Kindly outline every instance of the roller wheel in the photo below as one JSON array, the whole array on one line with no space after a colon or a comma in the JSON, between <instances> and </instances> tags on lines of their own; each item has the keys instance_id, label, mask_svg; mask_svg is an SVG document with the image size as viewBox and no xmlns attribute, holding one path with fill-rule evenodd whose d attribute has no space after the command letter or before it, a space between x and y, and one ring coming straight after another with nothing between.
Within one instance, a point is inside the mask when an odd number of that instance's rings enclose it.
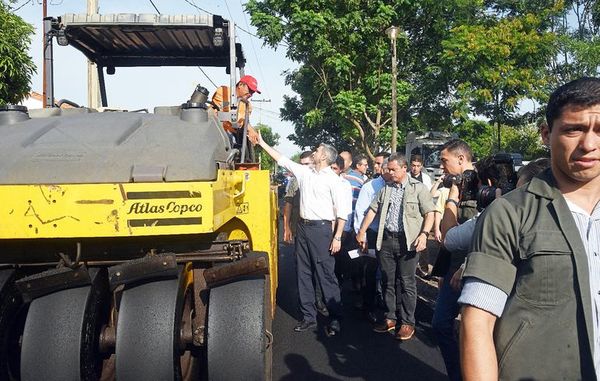
<instances>
[{"instance_id":1,"label":"roller wheel","mask_svg":"<svg viewBox=\"0 0 600 381\"><path fill-rule=\"evenodd\" d=\"M244 279L217 287L210 290L208 313L207 359L209 381L250 380L269 380L271 375L271 357L269 284L264 276Z\"/></svg>"},{"instance_id":2,"label":"roller wheel","mask_svg":"<svg viewBox=\"0 0 600 381\"><path fill-rule=\"evenodd\" d=\"M21 296L15 286L14 281L16 277L16 271L11 269L0 270L0 380L15 380L19 379L19 340L22 333L25 319L26 307L23 303Z\"/></svg>"},{"instance_id":3,"label":"roller wheel","mask_svg":"<svg viewBox=\"0 0 600 381\"><path fill-rule=\"evenodd\" d=\"M101 357L98 352L99 329L107 320L107 275L106 270L90 269L91 285L63 290L33 300L30 305L25 324L22 342L21 359L21 379L25 381L30 380L58 381L71 380L96 380L100 378L101 368Z\"/></svg>"},{"instance_id":4,"label":"roller wheel","mask_svg":"<svg viewBox=\"0 0 600 381\"><path fill-rule=\"evenodd\" d=\"M192 305L191 284L192 277L189 268L181 267L177 278L137 284L126 288L123 292L119 307L116 344L116 377L118 381L137 380L152 381L185 380L200 376L194 370L197 365L196 357L180 342L182 324L191 324Z\"/></svg>"}]
</instances>

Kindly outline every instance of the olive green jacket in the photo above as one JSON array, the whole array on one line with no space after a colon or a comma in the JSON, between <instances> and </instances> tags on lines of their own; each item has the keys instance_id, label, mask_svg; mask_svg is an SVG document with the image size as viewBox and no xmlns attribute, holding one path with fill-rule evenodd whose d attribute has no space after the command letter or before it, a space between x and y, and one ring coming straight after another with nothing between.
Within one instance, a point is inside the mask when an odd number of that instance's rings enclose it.
<instances>
[{"instance_id":1,"label":"olive green jacket","mask_svg":"<svg viewBox=\"0 0 600 381\"><path fill-rule=\"evenodd\" d=\"M414 251L415 249L412 245L418 236L422 228L423 222L423 216L430 212L435 212L436 208L433 202L431 194L425 185L419 181L407 175L408 179L404 190L403 203L403 214L402 219L408 251ZM387 214L390 204L391 190L392 186L386 184L380 191L369 207L374 211L380 213L376 249L381 251L381 247Z\"/></svg>"},{"instance_id":2,"label":"olive green jacket","mask_svg":"<svg viewBox=\"0 0 600 381\"><path fill-rule=\"evenodd\" d=\"M484 212L478 221L470 253L468 257L464 277L475 277L499 288L509 295L502 317L496 323L494 330L494 339L499 367L499 379L504 380L596 380L592 358L593 338L593 322L587 256L571 213L564 198L556 186L551 171L547 170L526 185L495 201Z\"/></svg>"}]
</instances>

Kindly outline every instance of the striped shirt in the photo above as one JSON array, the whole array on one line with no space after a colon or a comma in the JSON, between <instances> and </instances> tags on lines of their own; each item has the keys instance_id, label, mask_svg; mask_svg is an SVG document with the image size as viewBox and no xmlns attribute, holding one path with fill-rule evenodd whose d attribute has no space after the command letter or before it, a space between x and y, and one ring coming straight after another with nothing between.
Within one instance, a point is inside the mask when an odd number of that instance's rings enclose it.
<instances>
[{"instance_id":1,"label":"striped shirt","mask_svg":"<svg viewBox=\"0 0 600 381\"><path fill-rule=\"evenodd\" d=\"M579 232L586 251L588 261L589 283L592 301L593 333L594 344L593 353L594 365L598 379L600 379L600 202L595 205L591 215L577 205L565 198ZM457 303L471 305L491 313L498 317L502 315L508 295L498 288L476 278L467 278L460 297Z\"/></svg>"},{"instance_id":2,"label":"striped shirt","mask_svg":"<svg viewBox=\"0 0 600 381\"><path fill-rule=\"evenodd\" d=\"M353 169L352 169L347 173L342 176L351 184L353 197L352 204L353 209L354 209L361 189L365 181L366 177L359 172Z\"/></svg>"},{"instance_id":3,"label":"striped shirt","mask_svg":"<svg viewBox=\"0 0 600 381\"><path fill-rule=\"evenodd\" d=\"M581 208L565 198L568 206L571 211L585 248L588 260L589 277L592 306L594 349L593 347L594 364L597 376L600 380L600 201L594 208L591 215Z\"/></svg>"},{"instance_id":4,"label":"striped shirt","mask_svg":"<svg viewBox=\"0 0 600 381\"><path fill-rule=\"evenodd\" d=\"M402 183L394 183L389 186L391 191L390 200L390 204L385 223L385 229L391 232L397 232L404 231L403 221L402 220L403 212L403 208L404 190L407 183L407 179Z\"/></svg>"}]
</instances>

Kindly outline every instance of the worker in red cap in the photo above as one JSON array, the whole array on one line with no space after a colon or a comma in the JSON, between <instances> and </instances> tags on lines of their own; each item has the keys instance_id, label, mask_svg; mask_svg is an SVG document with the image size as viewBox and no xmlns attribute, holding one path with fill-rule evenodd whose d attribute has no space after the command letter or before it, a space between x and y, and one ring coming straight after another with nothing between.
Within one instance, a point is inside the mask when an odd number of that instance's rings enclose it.
<instances>
[{"instance_id":1,"label":"worker in red cap","mask_svg":"<svg viewBox=\"0 0 600 381\"><path fill-rule=\"evenodd\" d=\"M255 93L261 93L258 89L257 81L253 76L247 75L243 75L235 86L236 96L238 101L237 110L237 122L238 128L242 128L245 122L246 108L246 104L248 107L248 116L252 111L252 107L248 99ZM220 86L213 95L211 103L215 112L220 111L229 112L230 108L228 103L229 99L229 86ZM252 144L256 144L258 140L258 136L255 130L248 124L248 138ZM229 133L235 136L238 132L231 122L225 121L223 124L223 128Z\"/></svg>"}]
</instances>

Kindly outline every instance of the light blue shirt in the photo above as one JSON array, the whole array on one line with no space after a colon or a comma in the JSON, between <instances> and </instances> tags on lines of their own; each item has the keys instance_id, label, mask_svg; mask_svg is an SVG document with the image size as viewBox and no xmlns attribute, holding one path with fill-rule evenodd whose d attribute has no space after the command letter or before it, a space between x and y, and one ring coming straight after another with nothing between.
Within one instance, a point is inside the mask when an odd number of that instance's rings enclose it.
<instances>
[{"instance_id":1,"label":"light blue shirt","mask_svg":"<svg viewBox=\"0 0 600 381\"><path fill-rule=\"evenodd\" d=\"M354 229L357 234L360 229L365 215L368 212L370 204L376 197L379 192L385 185L385 181L382 176L380 176L364 184L360 190L354 212ZM377 214L373 221L368 227L374 231L377 231L379 223L379 216Z\"/></svg>"}]
</instances>

